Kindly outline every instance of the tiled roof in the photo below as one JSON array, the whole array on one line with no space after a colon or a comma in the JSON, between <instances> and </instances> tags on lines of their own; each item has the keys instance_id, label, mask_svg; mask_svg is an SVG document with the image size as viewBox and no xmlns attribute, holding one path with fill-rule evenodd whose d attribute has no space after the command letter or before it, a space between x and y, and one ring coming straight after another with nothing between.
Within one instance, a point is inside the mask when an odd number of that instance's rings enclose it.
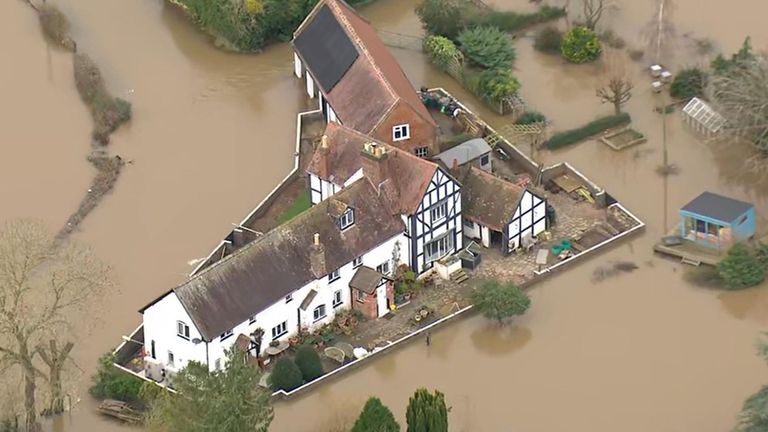
<instances>
[{"instance_id":1,"label":"tiled roof","mask_svg":"<svg viewBox=\"0 0 768 432\"><path fill-rule=\"evenodd\" d=\"M350 287L364 292L368 294L373 294L381 281L385 276L371 268L366 266L361 266L356 271L349 283Z\"/></svg>"},{"instance_id":2,"label":"tiled roof","mask_svg":"<svg viewBox=\"0 0 768 432\"><path fill-rule=\"evenodd\" d=\"M488 227L496 231L502 231L504 226L511 221L525 189L521 187L497 177L471 165L466 171L462 179L462 213L464 217Z\"/></svg>"},{"instance_id":3,"label":"tiled roof","mask_svg":"<svg viewBox=\"0 0 768 432\"><path fill-rule=\"evenodd\" d=\"M319 147L316 151L306 171L325 180L338 184L344 184L362 165L361 152L365 143L374 142L387 148L387 158L382 161L386 180L381 185L380 190L389 203L394 214L412 214L417 210L433 176L438 168L436 164L389 145L377 141L346 126L329 122L325 133L328 142L327 165L322 164L320 160L323 156ZM323 171L327 167L327 174Z\"/></svg>"},{"instance_id":4,"label":"tiled roof","mask_svg":"<svg viewBox=\"0 0 768 432\"><path fill-rule=\"evenodd\" d=\"M407 104L427 123L434 125L434 121L395 58L380 38L370 22L363 18L350 6L341 0L322 0L295 33L294 47L305 31L311 31L312 23L320 14L323 8L329 8L340 25L344 29L360 55L348 68L342 77L330 88L323 87L334 110L344 124L364 133L371 133L398 101ZM346 62L345 57L335 61L341 68ZM297 49L298 53L306 63L306 56Z\"/></svg>"},{"instance_id":5,"label":"tiled roof","mask_svg":"<svg viewBox=\"0 0 768 432\"><path fill-rule=\"evenodd\" d=\"M209 341L278 301L295 290L316 279L312 266L313 236L318 233L325 253L324 262L326 273L339 268L404 231L404 226L400 218L390 214L386 205L369 182L359 181L334 195L334 200L355 208L355 224L341 232L335 219L329 215L329 200L312 207L291 220L267 233L201 272L173 290L205 340Z\"/></svg>"}]
</instances>

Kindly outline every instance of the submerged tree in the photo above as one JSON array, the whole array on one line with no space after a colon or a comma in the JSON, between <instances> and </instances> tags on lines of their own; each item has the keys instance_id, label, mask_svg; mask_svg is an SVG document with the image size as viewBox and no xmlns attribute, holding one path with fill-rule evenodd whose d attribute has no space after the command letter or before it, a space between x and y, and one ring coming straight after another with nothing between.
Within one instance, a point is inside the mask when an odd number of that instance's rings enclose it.
<instances>
[{"instance_id":1,"label":"submerged tree","mask_svg":"<svg viewBox=\"0 0 768 432\"><path fill-rule=\"evenodd\" d=\"M74 244L58 245L42 224L28 221L14 221L6 224L0 231L0 363L9 366L18 366L22 373L26 430L37 431L37 377L47 377L54 387L52 392L55 398L50 405L57 408L61 405L60 371L71 348L54 349L55 358L49 341L55 338L56 333L68 329L77 312L111 283L110 269L94 258L90 251ZM35 358L40 354L51 362L48 375L41 370Z\"/></svg>"},{"instance_id":2,"label":"submerged tree","mask_svg":"<svg viewBox=\"0 0 768 432\"><path fill-rule=\"evenodd\" d=\"M727 289L741 289L751 287L759 284L765 279L765 269L747 246L741 243L737 243L730 248L725 258L719 263L717 267L719 275L723 280Z\"/></svg>"},{"instance_id":3,"label":"submerged tree","mask_svg":"<svg viewBox=\"0 0 768 432\"><path fill-rule=\"evenodd\" d=\"M747 41L741 51L733 56L731 60L723 60L713 64L714 72L708 81L708 91L712 102L715 108L726 120L726 125L723 130L726 138L745 141L751 144L758 152L758 158L748 162L758 162L748 167L763 171L765 167L764 159L768 156L768 57L762 54L756 55L752 54Z\"/></svg>"},{"instance_id":4,"label":"submerged tree","mask_svg":"<svg viewBox=\"0 0 768 432\"><path fill-rule=\"evenodd\" d=\"M448 420L447 416L448 410L446 406L444 395L438 391L431 393L425 387L417 390L409 400L406 413L407 428L407 432L448 432Z\"/></svg>"},{"instance_id":5,"label":"submerged tree","mask_svg":"<svg viewBox=\"0 0 768 432\"><path fill-rule=\"evenodd\" d=\"M152 431L221 432L240 432L244 431L267 432L273 417L273 412L270 399L270 393L259 385L261 374L258 369L247 364L243 352L236 346L227 352L227 368L221 371L210 372L207 366L194 361L189 363L174 379L174 387L179 393L173 394L164 391L154 396L150 402L150 411L147 423Z\"/></svg>"},{"instance_id":6,"label":"submerged tree","mask_svg":"<svg viewBox=\"0 0 768 432\"><path fill-rule=\"evenodd\" d=\"M350 432L400 432L400 427L389 408L382 404L379 398L371 397L365 404L359 417L353 426Z\"/></svg>"},{"instance_id":7,"label":"submerged tree","mask_svg":"<svg viewBox=\"0 0 768 432\"><path fill-rule=\"evenodd\" d=\"M764 385L760 390L745 401L738 419L737 432L763 432L768 430L768 385ZM768 342L764 339L758 342L757 347L759 353L768 363Z\"/></svg>"},{"instance_id":8,"label":"submerged tree","mask_svg":"<svg viewBox=\"0 0 768 432\"><path fill-rule=\"evenodd\" d=\"M506 319L514 316L521 315L529 308L531 302L528 296L519 288L513 284L509 283L501 283L497 281L489 281L482 284L480 288L472 294L473 305L487 318L497 320L500 324Z\"/></svg>"},{"instance_id":9,"label":"submerged tree","mask_svg":"<svg viewBox=\"0 0 768 432\"><path fill-rule=\"evenodd\" d=\"M591 30L595 30L597 24L602 17L605 11L616 6L613 2L606 0L582 0L582 10L585 22L585 26Z\"/></svg>"},{"instance_id":10,"label":"submerged tree","mask_svg":"<svg viewBox=\"0 0 768 432\"><path fill-rule=\"evenodd\" d=\"M612 104L616 115L620 114L622 105L631 100L633 85L625 71L624 63L617 56L611 56L607 62L604 78L606 82L604 86L597 89L596 95L601 101L601 103L608 103Z\"/></svg>"}]
</instances>

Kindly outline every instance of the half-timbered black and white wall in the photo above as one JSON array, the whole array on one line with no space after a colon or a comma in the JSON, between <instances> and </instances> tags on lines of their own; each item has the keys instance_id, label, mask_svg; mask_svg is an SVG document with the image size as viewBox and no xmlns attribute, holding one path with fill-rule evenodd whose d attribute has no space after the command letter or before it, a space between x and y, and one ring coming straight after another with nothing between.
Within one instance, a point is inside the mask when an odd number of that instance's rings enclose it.
<instances>
[{"instance_id":1,"label":"half-timbered black and white wall","mask_svg":"<svg viewBox=\"0 0 768 432\"><path fill-rule=\"evenodd\" d=\"M416 212L411 215L404 215L407 229L408 248L411 268L419 274L432 268L434 262L461 249L462 245L462 238L461 192L460 184L439 167L435 172Z\"/></svg>"},{"instance_id":2,"label":"half-timbered black and white wall","mask_svg":"<svg viewBox=\"0 0 768 432\"><path fill-rule=\"evenodd\" d=\"M321 178L313 174L309 174L309 183L311 204L315 205L337 193L343 188L348 186L364 176L361 169L359 169L348 179L342 184L336 184Z\"/></svg>"},{"instance_id":3,"label":"half-timbered black and white wall","mask_svg":"<svg viewBox=\"0 0 768 432\"><path fill-rule=\"evenodd\" d=\"M539 234L547 229L546 208L546 200L526 189L523 194L511 220L505 228L503 235L504 241L502 248L506 247L505 253L513 251L523 243L523 239L527 236L531 238Z\"/></svg>"}]
</instances>

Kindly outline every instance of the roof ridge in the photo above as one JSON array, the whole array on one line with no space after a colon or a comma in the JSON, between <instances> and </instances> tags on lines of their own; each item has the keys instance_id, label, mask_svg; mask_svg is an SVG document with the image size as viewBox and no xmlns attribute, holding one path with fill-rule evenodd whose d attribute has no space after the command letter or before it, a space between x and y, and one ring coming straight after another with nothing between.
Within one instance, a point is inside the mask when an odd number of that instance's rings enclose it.
<instances>
[{"instance_id":1,"label":"roof ridge","mask_svg":"<svg viewBox=\"0 0 768 432\"><path fill-rule=\"evenodd\" d=\"M377 76L390 94L396 100L401 99L398 93L396 93L389 82L384 75L380 68L355 30L340 7L337 1L333 0L325 0L325 4L332 8L336 13L337 17L342 23L349 34L363 53L369 62L373 67Z\"/></svg>"}]
</instances>

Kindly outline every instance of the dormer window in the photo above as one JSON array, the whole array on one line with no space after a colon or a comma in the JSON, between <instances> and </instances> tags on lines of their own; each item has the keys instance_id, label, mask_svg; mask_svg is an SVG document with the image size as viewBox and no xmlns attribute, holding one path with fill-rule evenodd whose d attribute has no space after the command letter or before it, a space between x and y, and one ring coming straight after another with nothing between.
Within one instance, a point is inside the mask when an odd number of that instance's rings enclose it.
<instances>
[{"instance_id":1,"label":"dormer window","mask_svg":"<svg viewBox=\"0 0 768 432\"><path fill-rule=\"evenodd\" d=\"M348 208L339 218L339 226L341 230L346 229L354 224L354 212L352 208Z\"/></svg>"},{"instance_id":2,"label":"dormer window","mask_svg":"<svg viewBox=\"0 0 768 432\"><path fill-rule=\"evenodd\" d=\"M393 127L393 141L405 140L410 138L410 131L409 124L400 124L402 125L397 125Z\"/></svg>"}]
</instances>

